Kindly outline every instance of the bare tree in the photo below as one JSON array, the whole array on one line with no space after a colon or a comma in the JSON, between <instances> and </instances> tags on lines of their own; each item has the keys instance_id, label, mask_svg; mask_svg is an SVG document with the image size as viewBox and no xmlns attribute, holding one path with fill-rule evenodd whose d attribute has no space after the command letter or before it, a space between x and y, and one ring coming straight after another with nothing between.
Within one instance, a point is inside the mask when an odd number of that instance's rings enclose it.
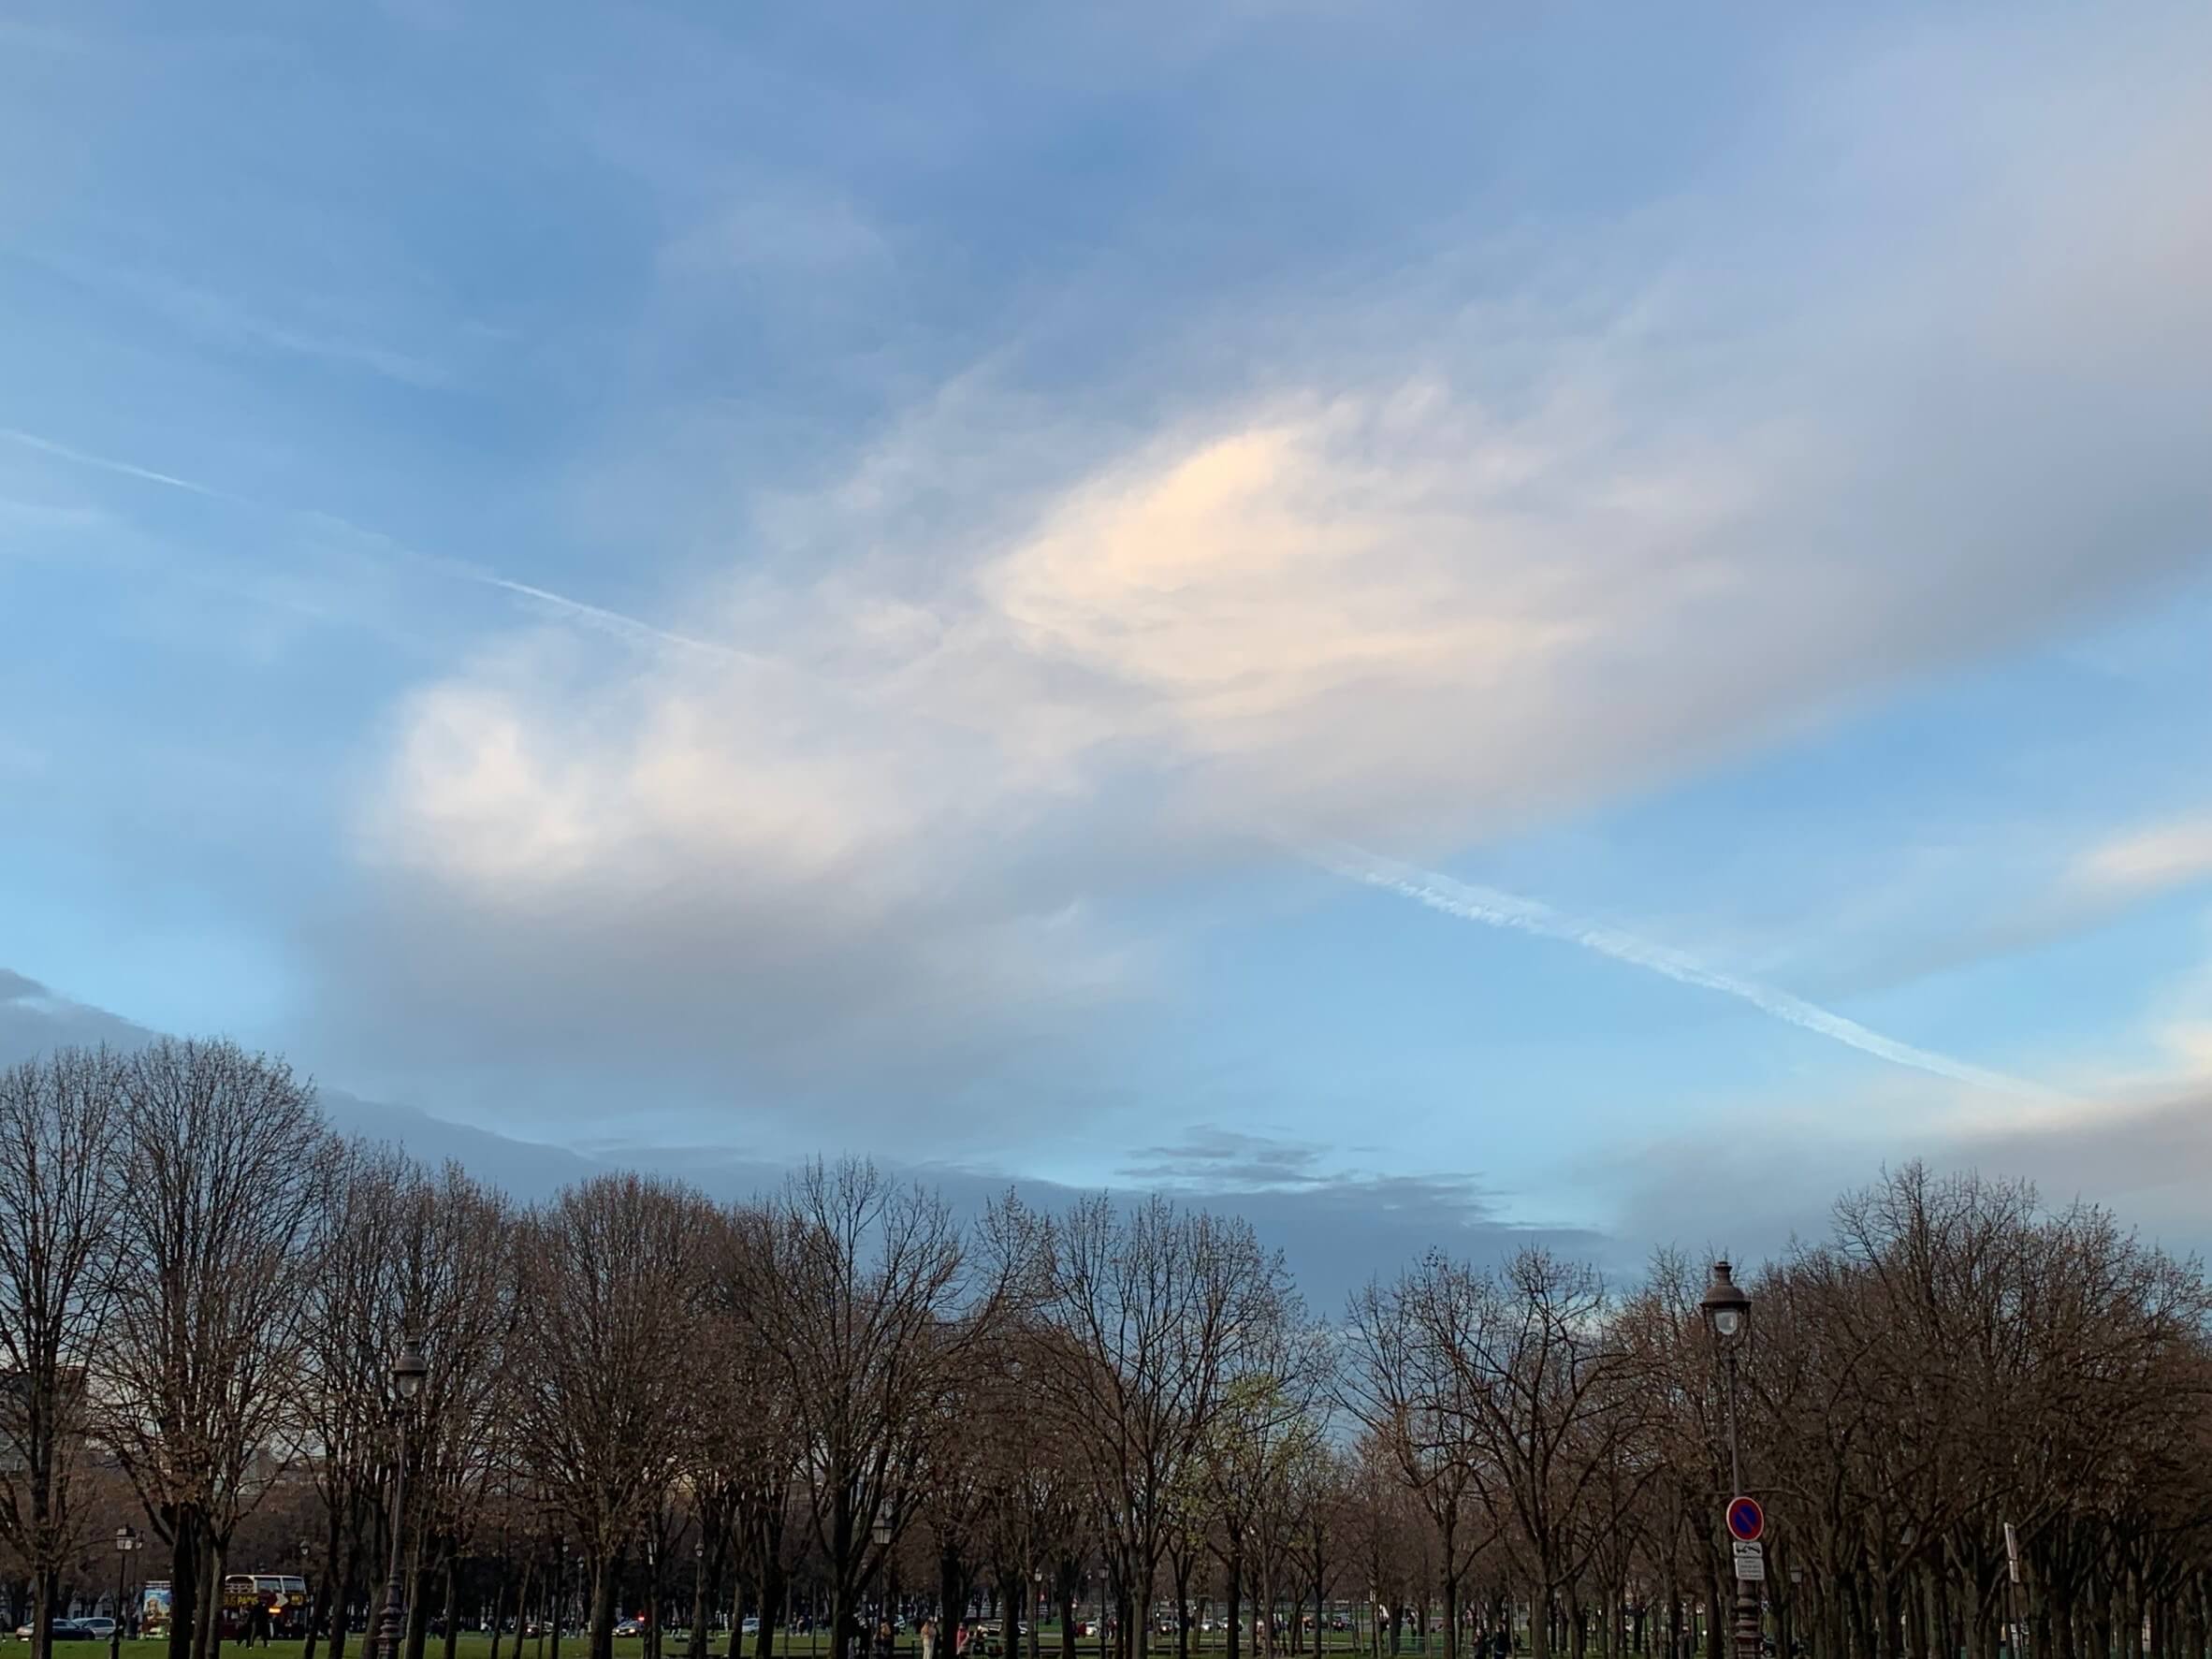
<instances>
[{"instance_id":1,"label":"bare tree","mask_svg":"<svg viewBox=\"0 0 2212 1659\"><path fill-rule=\"evenodd\" d=\"M945 1399L1008 1305L1013 1263L1005 1249L974 1249L940 1199L918 1187L897 1186L866 1161L846 1160L833 1166L815 1163L792 1175L778 1201L738 1215L744 1246L734 1255L733 1303L789 1400L814 1497L808 1515L828 1580L833 1628L840 1647L854 1628L859 1588L883 1562L914 1515L932 1431L942 1423Z\"/></svg>"},{"instance_id":2,"label":"bare tree","mask_svg":"<svg viewBox=\"0 0 2212 1659\"><path fill-rule=\"evenodd\" d=\"M342 1148L319 1219L301 1324L306 1375L301 1390L302 1412L315 1454L309 1466L324 1508L324 1570L304 1657L313 1659L318 1629L327 1623L332 1659L342 1659L347 1632L343 1611L362 1591L374 1555L370 1527L377 1508L391 1446L387 1381L395 1313L402 1192L414 1167L398 1149L356 1142Z\"/></svg>"},{"instance_id":3,"label":"bare tree","mask_svg":"<svg viewBox=\"0 0 2212 1659\"><path fill-rule=\"evenodd\" d=\"M1487 1478L1493 1472L1473 1430L1473 1417L1462 1397L1467 1381L1433 1335L1433 1321L1423 1311L1452 1296L1465 1277L1443 1259L1432 1257L1387 1288L1372 1283L1351 1297L1343 1333L1344 1362L1338 1375L1339 1400L1365 1428L1369 1457L1385 1459L1425 1515L1436 1542L1446 1621L1446 1654L1453 1659L1459 1650L1459 1609L1468 1569L1477 1555L1501 1535Z\"/></svg>"},{"instance_id":4,"label":"bare tree","mask_svg":"<svg viewBox=\"0 0 2212 1659\"><path fill-rule=\"evenodd\" d=\"M677 1346L703 1316L715 1213L693 1189L631 1175L601 1177L569 1189L529 1219L519 1253L519 1315L511 1363L517 1447L569 1521L589 1573L589 1637L593 1659L611 1654L617 1585L628 1543L662 1498L683 1460L691 1384Z\"/></svg>"},{"instance_id":5,"label":"bare tree","mask_svg":"<svg viewBox=\"0 0 2212 1659\"><path fill-rule=\"evenodd\" d=\"M172 1546L171 1659L209 1650L228 1535L266 1490L269 1461L289 1449L299 1312L306 1300L309 1238L328 1168L330 1144L308 1084L283 1063L226 1042L163 1041L131 1055L121 1066L122 1129L131 1171L116 1203L123 1254L117 1289L118 1339L110 1345L104 1431L138 1491L153 1530Z\"/></svg>"},{"instance_id":6,"label":"bare tree","mask_svg":"<svg viewBox=\"0 0 2212 1659\"><path fill-rule=\"evenodd\" d=\"M1050 1230L1042 1313L1063 1340L1040 1347L1039 1398L1080 1448L1096 1498L1110 1573L1121 1594L1121 1640L1125 1653L1145 1654L1156 1577L1181 1490L1230 1386L1265 1333L1276 1329L1291 1287L1279 1255L1262 1250L1246 1222L1183 1210L1157 1197L1123 1212L1102 1196L1080 1202Z\"/></svg>"},{"instance_id":7,"label":"bare tree","mask_svg":"<svg viewBox=\"0 0 2212 1659\"><path fill-rule=\"evenodd\" d=\"M0 1074L0 1349L8 1369L0 1390L0 1537L19 1554L33 1581L33 1653L47 1659L62 1571L79 1548L83 1520L75 1477L83 1455L87 1382L108 1326L114 1281L115 1131L119 1099L117 1060L106 1051L64 1050Z\"/></svg>"},{"instance_id":8,"label":"bare tree","mask_svg":"<svg viewBox=\"0 0 2212 1659\"><path fill-rule=\"evenodd\" d=\"M407 1446L415 1464L409 1472L408 1492L415 1513L407 1520L442 1577L445 1659L454 1659L458 1636L458 1571L459 1557L478 1519L477 1506L508 1433L500 1407L518 1311L510 1241L514 1224L506 1200L450 1163L435 1175L414 1167L398 1195L396 1330L419 1340L428 1368ZM408 1659L420 1659L430 1599L419 1578L409 1604Z\"/></svg>"}]
</instances>

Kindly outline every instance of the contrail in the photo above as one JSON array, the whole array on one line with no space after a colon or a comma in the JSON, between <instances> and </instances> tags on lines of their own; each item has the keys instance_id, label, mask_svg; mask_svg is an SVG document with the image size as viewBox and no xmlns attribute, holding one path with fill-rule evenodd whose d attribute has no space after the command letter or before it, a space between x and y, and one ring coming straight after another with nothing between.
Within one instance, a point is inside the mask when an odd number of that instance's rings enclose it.
<instances>
[{"instance_id":1,"label":"contrail","mask_svg":"<svg viewBox=\"0 0 2212 1659\"><path fill-rule=\"evenodd\" d=\"M1300 844L1303 856L1345 877L1388 891L1460 919L1571 943L1683 983L1736 997L1769 1015L1888 1062L1994 1091L2048 1100L2060 1098L2032 1083L1895 1040L1788 992L1707 966L1687 953L1600 923L1559 911L1542 902L1401 864L1344 844L1327 851Z\"/></svg>"},{"instance_id":2,"label":"contrail","mask_svg":"<svg viewBox=\"0 0 2212 1659\"><path fill-rule=\"evenodd\" d=\"M386 557L410 562L448 577L503 591L634 644L663 644L735 661L744 655L734 649L663 628L631 616L506 577L467 561L415 551L377 531L321 511L290 509L226 491L180 476L74 448L17 429L0 428L1 438L80 466L107 472L268 514L317 521L339 528L357 539L374 544Z\"/></svg>"},{"instance_id":3,"label":"contrail","mask_svg":"<svg viewBox=\"0 0 2212 1659\"><path fill-rule=\"evenodd\" d=\"M241 499L189 479L78 450L19 429L0 428L1 438L80 466L109 472L211 499L240 502Z\"/></svg>"}]
</instances>

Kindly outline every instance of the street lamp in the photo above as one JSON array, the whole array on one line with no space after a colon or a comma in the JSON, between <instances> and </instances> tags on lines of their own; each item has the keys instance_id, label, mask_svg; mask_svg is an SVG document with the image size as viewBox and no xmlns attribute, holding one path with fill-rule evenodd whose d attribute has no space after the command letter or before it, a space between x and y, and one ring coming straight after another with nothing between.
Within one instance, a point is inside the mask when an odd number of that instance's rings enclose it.
<instances>
[{"instance_id":1,"label":"street lamp","mask_svg":"<svg viewBox=\"0 0 2212 1659\"><path fill-rule=\"evenodd\" d=\"M410 1338L401 1343L391 1362L390 1376L396 1398L397 1453L387 1583L377 1633L380 1659L399 1659L402 1634L400 1560L403 1526L406 1466L406 1430L415 1402L422 1388L429 1370L418 1344Z\"/></svg>"},{"instance_id":2,"label":"street lamp","mask_svg":"<svg viewBox=\"0 0 2212 1659\"><path fill-rule=\"evenodd\" d=\"M139 1536L133 1529L126 1525L117 1529L114 1541L117 1553L117 1576L113 1612L114 1616L110 1637L110 1659L119 1659L124 1618L124 1598L126 1578L126 1568L131 1552L138 1547Z\"/></svg>"},{"instance_id":3,"label":"street lamp","mask_svg":"<svg viewBox=\"0 0 2212 1659\"><path fill-rule=\"evenodd\" d=\"M1747 1293L1733 1280L1731 1264L1724 1259L1713 1262L1710 1280L1700 1302L1700 1311L1717 1345L1723 1361L1725 1380L1724 1393L1732 1497L1743 1495L1738 1431L1737 1389L1739 1355L1750 1329L1751 1302ZM1736 1586L1736 1647L1739 1659L1761 1659L1761 1620L1757 1581L1744 1575L1744 1563L1739 1560Z\"/></svg>"},{"instance_id":4,"label":"street lamp","mask_svg":"<svg viewBox=\"0 0 2212 1659\"><path fill-rule=\"evenodd\" d=\"M879 1506L871 1529L871 1539L879 1552L876 1575L876 1614L880 1627L886 1627L886 1610L884 1607L884 1579L888 1564L887 1552L894 1537L894 1528L890 1509L886 1506ZM873 1632L863 1647L863 1653L874 1652L877 1645Z\"/></svg>"}]
</instances>

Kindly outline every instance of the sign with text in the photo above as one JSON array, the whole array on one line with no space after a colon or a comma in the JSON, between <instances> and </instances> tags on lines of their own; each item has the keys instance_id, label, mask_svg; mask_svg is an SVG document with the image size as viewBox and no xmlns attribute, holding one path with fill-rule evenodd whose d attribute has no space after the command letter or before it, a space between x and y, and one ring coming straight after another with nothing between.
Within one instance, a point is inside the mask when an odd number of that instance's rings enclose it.
<instances>
[{"instance_id":1,"label":"sign with text","mask_svg":"<svg viewBox=\"0 0 2212 1659\"><path fill-rule=\"evenodd\" d=\"M1764 1581L1767 1576L1762 1544L1754 1541L1735 1540L1733 1544L1734 1564L1734 1578L1739 1581Z\"/></svg>"}]
</instances>

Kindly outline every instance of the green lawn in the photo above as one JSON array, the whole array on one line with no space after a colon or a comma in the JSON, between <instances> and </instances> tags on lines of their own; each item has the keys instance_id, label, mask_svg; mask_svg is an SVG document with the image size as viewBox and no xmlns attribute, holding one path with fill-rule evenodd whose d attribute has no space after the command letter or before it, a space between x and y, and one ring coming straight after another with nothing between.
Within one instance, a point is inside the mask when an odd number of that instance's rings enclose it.
<instances>
[{"instance_id":1,"label":"green lawn","mask_svg":"<svg viewBox=\"0 0 2212 1659\"><path fill-rule=\"evenodd\" d=\"M830 1644L825 1633L795 1636L782 1631L776 1639L777 1659L825 1659ZM518 1653L513 1636L501 1639L500 1659L552 1659L550 1641L525 1640ZM457 1639L457 1659L490 1659L491 1637L466 1632ZM55 1659L106 1659L106 1644L67 1642L55 1644ZM122 1643L124 1659L167 1659L167 1640L139 1640ZM280 1641L254 1651L256 1659L300 1659L303 1643ZM1191 1632L1192 1652L1220 1652L1226 1643L1222 1633ZM1329 1631L1324 1654L1348 1655L1357 1651L1350 1633ZM662 1659L689 1659L689 1637L674 1634L663 1637ZM561 1659L585 1659L588 1638L571 1635L560 1641ZM618 1638L613 1643L618 1659L641 1659L645 1642L634 1638ZM1043 1659L1059 1659L1058 1627L1048 1623L1042 1630ZM1155 1636L1150 1652L1154 1659L1175 1659L1175 1637ZM1078 1659L1097 1659L1101 1648L1096 1636L1078 1639ZM899 1638L898 1652L906 1659L918 1659L919 1644L910 1633ZM364 1659L364 1639L357 1634L348 1637L345 1659ZM719 1634L707 1649L713 1659L728 1659L727 1637ZM444 1638L432 1637L426 1643L425 1659L444 1659ZM244 1654L239 1643L226 1642L223 1650L226 1659ZM1404 1654L1418 1654L1421 1650L1418 1641L1406 1643ZM327 1659L328 1644L317 1642L317 1659ZM751 1637L744 1643L744 1654L749 1659ZM949 1650L940 1643L939 1652L950 1659ZM1021 1647L1021 1659L1026 1659L1027 1642Z\"/></svg>"}]
</instances>

